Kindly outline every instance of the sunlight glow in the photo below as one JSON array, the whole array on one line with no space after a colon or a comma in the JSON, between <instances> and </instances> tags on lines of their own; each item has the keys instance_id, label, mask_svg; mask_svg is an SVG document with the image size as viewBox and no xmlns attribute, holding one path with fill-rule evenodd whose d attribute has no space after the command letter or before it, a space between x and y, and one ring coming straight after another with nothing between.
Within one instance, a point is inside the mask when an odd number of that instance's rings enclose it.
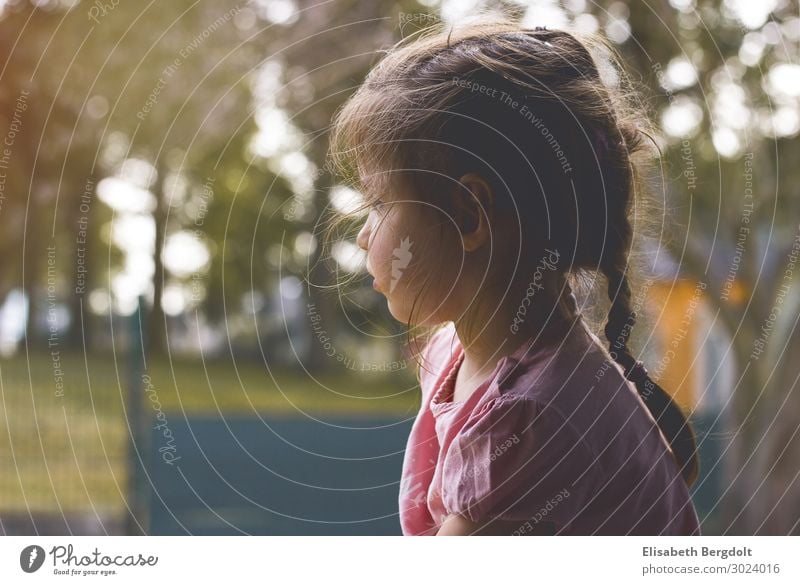
<instances>
[{"instance_id":1,"label":"sunlight glow","mask_svg":"<svg viewBox=\"0 0 800 585\"><path fill-rule=\"evenodd\" d=\"M302 294L303 290L303 286L300 280L294 276L287 276L280 280L279 288L281 296L286 299L298 299Z\"/></svg>"},{"instance_id":2,"label":"sunlight glow","mask_svg":"<svg viewBox=\"0 0 800 585\"><path fill-rule=\"evenodd\" d=\"M792 137L800 132L800 115L796 107L784 106L775 110L770 120L770 134L776 137Z\"/></svg>"},{"instance_id":3,"label":"sunlight glow","mask_svg":"<svg viewBox=\"0 0 800 585\"><path fill-rule=\"evenodd\" d=\"M252 4L256 7L259 15L264 19L276 24L285 25L291 24L298 19L297 4L291 0L253 0Z\"/></svg>"},{"instance_id":4,"label":"sunlight glow","mask_svg":"<svg viewBox=\"0 0 800 585\"><path fill-rule=\"evenodd\" d=\"M285 111L277 108L264 108L256 111L255 118L259 129L251 143L251 148L254 154L263 158L269 158L284 150L299 148L299 141L296 136L296 130L289 120Z\"/></svg>"},{"instance_id":5,"label":"sunlight glow","mask_svg":"<svg viewBox=\"0 0 800 585\"><path fill-rule=\"evenodd\" d=\"M441 7L441 16L444 21L451 23L456 22L465 18L477 8L480 3L479 0L443 0Z\"/></svg>"},{"instance_id":6,"label":"sunlight glow","mask_svg":"<svg viewBox=\"0 0 800 585\"><path fill-rule=\"evenodd\" d=\"M566 28L569 23L565 11L559 6L559 2L552 0L533 0L528 3L528 8L522 20L523 26L544 26L550 28Z\"/></svg>"},{"instance_id":7,"label":"sunlight glow","mask_svg":"<svg viewBox=\"0 0 800 585\"><path fill-rule=\"evenodd\" d=\"M747 127L751 118L751 110L747 104L747 96L743 87L737 83L730 81L715 84L714 91L713 111L716 123L735 129L743 129Z\"/></svg>"},{"instance_id":8,"label":"sunlight glow","mask_svg":"<svg viewBox=\"0 0 800 585\"><path fill-rule=\"evenodd\" d=\"M725 0L724 4L743 25L751 30L759 28L764 25L770 14L777 6L777 0Z\"/></svg>"},{"instance_id":9,"label":"sunlight glow","mask_svg":"<svg viewBox=\"0 0 800 585\"><path fill-rule=\"evenodd\" d=\"M349 272L357 272L363 269L366 257L365 252L354 243L347 241L342 241L332 245L332 256L343 269Z\"/></svg>"},{"instance_id":10,"label":"sunlight glow","mask_svg":"<svg viewBox=\"0 0 800 585\"><path fill-rule=\"evenodd\" d=\"M157 202L155 196L148 190L138 187L123 179L116 177L109 177L100 181L97 187L98 198L117 212L138 213L149 213L155 210Z\"/></svg>"},{"instance_id":11,"label":"sunlight glow","mask_svg":"<svg viewBox=\"0 0 800 585\"><path fill-rule=\"evenodd\" d=\"M162 308L167 315L176 316L183 312L187 306L187 296L183 286L175 284L169 284L164 289L162 296Z\"/></svg>"},{"instance_id":12,"label":"sunlight glow","mask_svg":"<svg viewBox=\"0 0 800 585\"><path fill-rule=\"evenodd\" d=\"M667 134L671 136L683 138L691 136L697 129L703 118L703 112L700 106L689 98L680 96L664 109L661 116L662 125Z\"/></svg>"},{"instance_id":13,"label":"sunlight glow","mask_svg":"<svg viewBox=\"0 0 800 585\"><path fill-rule=\"evenodd\" d=\"M767 76L767 87L771 95L791 97L793 98L800 97L800 65L789 63L782 63L771 68Z\"/></svg>"},{"instance_id":14,"label":"sunlight glow","mask_svg":"<svg viewBox=\"0 0 800 585\"><path fill-rule=\"evenodd\" d=\"M695 67L684 57L676 57L671 60L667 66L663 80L666 85L665 89L673 91L684 89L692 86L698 82L698 76Z\"/></svg>"},{"instance_id":15,"label":"sunlight glow","mask_svg":"<svg viewBox=\"0 0 800 585\"><path fill-rule=\"evenodd\" d=\"M674 8L682 12L692 12L695 8L695 0L669 0L669 4Z\"/></svg>"},{"instance_id":16,"label":"sunlight glow","mask_svg":"<svg viewBox=\"0 0 800 585\"><path fill-rule=\"evenodd\" d=\"M207 267L210 260L210 254L206 245L197 238L192 232L180 231L169 236L164 246L163 257L164 266L173 274L179 277L187 277Z\"/></svg>"},{"instance_id":17,"label":"sunlight glow","mask_svg":"<svg viewBox=\"0 0 800 585\"><path fill-rule=\"evenodd\" d=\"M744 37L738 53L740 61L744 64L751 67L757 65L763 56L765 45L764 36L756 32L746 33Z\"/></svg>"},{"instance_id":18,"label":"sunlight glow","mask_svg":"<svg viewBox=\"0 0 800 585\"><path fill-rule=\"evenodd\" d=\"M737 134L731 129L723 126L714 130L712 134L712 141L717 152L722 156L726 158L735 158L740 152L741 143Z\"/></svg>"},{"instance_id":19,"label":"sunlight glow","mask_svg":"<svg viewBox=\"0 0 800 585\"><path fill-rule=\"evenodd\" d=\"M341 185L337 185L331 189L329 196L332 205L339 213L348 214L354 212L364 201L361 193L349 187Z\"/></svg>"}]
</instances>

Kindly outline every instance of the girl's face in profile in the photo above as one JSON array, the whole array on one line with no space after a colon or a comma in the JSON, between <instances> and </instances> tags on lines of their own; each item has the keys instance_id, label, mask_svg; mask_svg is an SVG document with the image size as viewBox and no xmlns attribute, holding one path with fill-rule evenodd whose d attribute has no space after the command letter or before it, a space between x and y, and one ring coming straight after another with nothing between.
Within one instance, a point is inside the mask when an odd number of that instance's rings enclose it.
<instances>
[{"instance_id":1,"label":"girl's face in profile","mask_svg":"<svg viewBox=\"0 0 800 585\"><path fill-rule=\"evenodd\" d=\"M374 279L373 287L386 297L391 314L399 321L406 324L410 324L412 307L415 325L435 325L447 320L454 301L453 291L459 277L464 258L458 239L453 238L453 228L445 215L436 210L434 206L404 195L391 195L388 189L382 191L372 206L365 223L357 235L357 245L367 252L366 269Z\"/></svg>"}]
</instances>

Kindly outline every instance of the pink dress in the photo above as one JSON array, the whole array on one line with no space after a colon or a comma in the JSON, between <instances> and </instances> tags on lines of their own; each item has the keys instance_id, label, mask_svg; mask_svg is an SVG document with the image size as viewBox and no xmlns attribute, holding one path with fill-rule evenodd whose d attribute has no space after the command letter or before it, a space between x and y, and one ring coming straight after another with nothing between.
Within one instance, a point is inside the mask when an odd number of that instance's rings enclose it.
<instances>
[{"instance_id":1,"label":"pink dress","mask_svg":"<svg viewBox=\"0 0 800 585\"><path fill-rule=\"evenodd\" d=\"M462 514L476 523L495 518L520 522L519 534L549 533L575 535L700 535L699 523L686 486L667 443L633 385L582 321L564 336L563 344L548 346L528 339L512 355L501 358L493 372L466 401L452 402L455 377L464 354L452 323L436 333L425 348L423 363L433 374L421 369L422 404L410 434L404 458L399 498L401 527L404 535L435 535L448 514Z\"/></svg>"}]
</instances>

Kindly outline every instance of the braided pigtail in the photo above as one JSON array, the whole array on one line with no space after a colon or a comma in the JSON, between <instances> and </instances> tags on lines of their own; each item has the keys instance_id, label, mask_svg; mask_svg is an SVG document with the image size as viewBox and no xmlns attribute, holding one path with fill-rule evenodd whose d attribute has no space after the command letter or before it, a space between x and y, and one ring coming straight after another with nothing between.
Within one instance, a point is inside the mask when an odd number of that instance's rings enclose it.
<instances>
[{"instance_id":1,"label":"braided pigtail","mask_svg":"<svg viewBox=\"0 0 800 585\"><path fill-rule=\"evenodd\" d=\"M630 333L636 321L636 314L632 307L632 296L628 278L628 258L634 236L629 214L634 198L632 154L641 144L641 134L635 125L614 120L613 124L597 132L597 151L604 160L603 181L607 188L602 195L606 204L607 216L600 254L595 259L607 280L610 309L604 332L610 344L609 351L613 359L622 367L625 377L634 383L639 394L667 440L685 481L690 486L696 481L699 471L699 463L694 432L685 415L667 392L652 380L641 361L636 360L628 348Z\"/></svg>"},{"instance_id":2,"label":"braided pigtail","mask_svg":"<svg viewBox=\"0 0 800 585\"><path fill-rule=\"evenodd\" d=\"M669 443L685 481L690 486L696 481L699 471L699 465L695 435L686 417L671 397L657 384L651 379L641 361L637 361L629 351L627 343L630 332L636 321L636 314L631 309L631 292L625 272L617 267L607 266L603 270L608 280L608 291L611 307L605 330L605 334L610 343L609 350L614 360L622 366L626 377L634 383L645 404L655 419L661 431Z\"/></svg>"}]
</instances>

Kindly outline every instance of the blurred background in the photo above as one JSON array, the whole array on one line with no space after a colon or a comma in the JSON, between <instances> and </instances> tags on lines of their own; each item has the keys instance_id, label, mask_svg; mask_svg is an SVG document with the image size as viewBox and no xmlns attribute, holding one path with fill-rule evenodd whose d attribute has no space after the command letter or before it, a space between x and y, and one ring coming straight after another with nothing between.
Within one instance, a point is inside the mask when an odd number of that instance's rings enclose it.
<instances>
[{"instance_id":1,"label":"blurred background","mask_svg":"<svg viewBox=\"0 0 800 585\"><path fill-rule=\"evenodd\" d=\"M406 438L419 405L419 391L403 333L367 279L337 287L343 277L363 274L363 258L352 237L326 248L321 227L326 215L351 208L360 195L337 181L326 161L329 120L385 49L405 36L438 22L455 23L483 8L502 7L529 25L604 33L616 47L660 130L661 157L651 190L663 209L659 236L641 243L640 322L632 343L656 379L690 412L698 433L703 472L692 493L705 534L800 534L800 438L798 434L800 356L798 258L800 251L800 17L796 0L517 1L183 0L140 2L56 0L0 0L0 534L400 534L396 498Z\"/></svg>"}]
</instances>

